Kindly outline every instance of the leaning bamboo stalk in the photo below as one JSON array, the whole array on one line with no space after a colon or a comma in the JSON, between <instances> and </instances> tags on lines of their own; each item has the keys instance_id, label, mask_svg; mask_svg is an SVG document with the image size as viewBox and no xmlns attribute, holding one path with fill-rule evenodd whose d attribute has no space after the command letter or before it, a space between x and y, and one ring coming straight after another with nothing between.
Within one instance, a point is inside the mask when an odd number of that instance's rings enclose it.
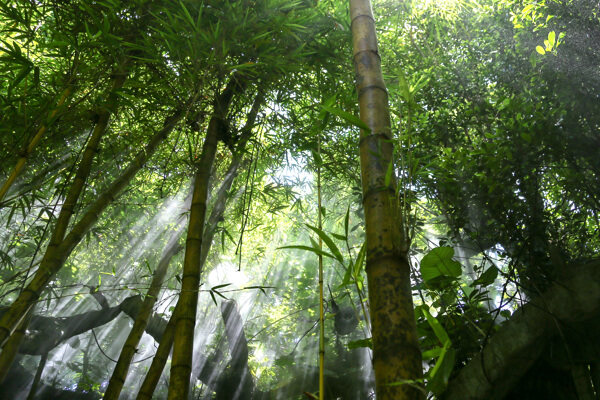
<instances>
[{"instance_id":1,"label":"leaning bamboo stalk","mask_svg":"<svg viewBox=\"0 0 600 400\"><path fill-rule=\"evenodd\" d=\"M33 309L31 309L24 317L12 336L7 340L1 353L0 354L0 383L2 383L6 377L14 359L25 337L27 327L33 315Z\"/></svg>"},{"instance_id":2,"label":"leaning bamboo stalk","mask_svg":"<svg viewBox=\"0 0 600 400\"><path fill-rule=\"evenodd\" d=\"M390 119L388 107L388 95L383 78L370 0L350 0L350 10L353 41L353 55L361 120L368 126L370 131L361 130L360 150L363 202L365 213L367 256L366 267L369 291L370 314L372 320L373 354L377 398L382 400L422 399L424 394L408 382L422 379L421 355L417 338L410 280L410 269L407 258L407 241L403 234L404 228L396 197L395 175L385 179L393 159L393 149Z\"/></svg>"},{"instance_id":3,"label":"leaning bamboo stalk","mask_svg":"<svg viewBox=\"0 0 600 400\"><path fill-rule=\"evenodd\" d=\"M137 400L151 400L171 350L174 338L177 308L175 308L162 336L160 342L153 359L150 367L138 392Z\"/></svg>"},{"instance_id":4,"label":"leaning bamboo stalk","mask_svg":"<svg viewBox=\"0 0 600 400\"><path fill-rule=\"evenodd\" d=\"M14 168L5 182L0 189L0 209L2 206L2 201L10 188L22 171L29 157L49 127L47 122L41 124L41 125L37 132L25 148L18 160ZM52 121L71 93L72 91L71 87L67 87L62 93L55 109L50 114L48 120Z\"/></svg>"},{"instance_id":5,"label":"leaning bamboo stalk","mask_svg":"<svg viewBox=\"0 0 600 400\"><path fill-rule=\"evenodd\" d=\"M36 397L36 393L38 389L39 384L41 380L41 377L47 361L48 354L47 352L42 354L31 386L28 395L27 400L34 400Z\"/></svg>"},{"instance_id":6,"label":"leaning bamboo stalk","mask_svg":"<svg viewBox=\"0 0 600 400\"><path fill-rule=\"evenodd\" d=\"M182 277L182 287L177 305L177 309L171 371L168 395L168 400L186 399L188 395L192 363L194 333L199 285L201 270L200 258L202 245L202 239L206 214L210 172L214 163L219 137L227 137L225 118L230 104L235 93L243 89L240 82L233 76L224 92L216 97L214 114L209 123L194 181L193 195L191 204Z\"/></svg>"},{"instance_id":7,"label":"leaning bamboo stalk","mask_svg":"<svg viewBox=\"0 0 600 400\"><path fill-rule=\"evenodd\" d=\"M60 269L75 247L98 219L102 213L128 184L135 175L153 154L159 145L168 135L184 115L189 104L185 107L179 109L166 119L162 129L153 136L148 143L134 158L130 164L123 172L88 208L80 220L73 227L70 232L56 249L51 258L41 265L34 277L0 321L0 340L5 340L9 331L14 328L15 321L19 321L21 315L29 309L37 300L48 283Z\"/></svg>"},{"instance_id":8,"label":"leaning bamboo stalk","mask_svg":"<svg viewBox=\"0 0 600 400\"><path fill-rule=\"evenodd\" d=\"M122 87L127 77L126 73L121 72L114 76L108 101L88 140L77 170L74 180L70 187L60 211L47 247L39 267L31 283L24 288L11 307L0 320L0 346L4 346L15 329L23 320L47 283L54 275L48 274L49 269L57 255L57 248L62 243L76 204L82 192L91 170L91 166L97 153L100 141L106 130L111 113L115 108L117 99L115 91ZM39 287L31 285L37 280L43 279L43 284ZM9 359L5 359L9 368L16 353ZM10 357L10 352L2 350L2 357ZM0 376L7 372L0 368Z\"/></svg>"},{"instance_id":9,"label":"leaning bamboo stalk","mask_svg":"<svg viewBox=\"0 0 600 400\"><path fill-rule=\"evenodd\" d=\"M104 395L103 400L118 399L124 385L130 365L140 340L146 328L148 321L158 297L172 257L180 251L182 247L178 242L183 232L185 225L182 220L178 225L177 229L173 232L163 252L163 254L155 271L149 288L141 308L136 318L133 326L122 348L119 358L111 376L108 386Z\"/></svg>"}]
</instances>

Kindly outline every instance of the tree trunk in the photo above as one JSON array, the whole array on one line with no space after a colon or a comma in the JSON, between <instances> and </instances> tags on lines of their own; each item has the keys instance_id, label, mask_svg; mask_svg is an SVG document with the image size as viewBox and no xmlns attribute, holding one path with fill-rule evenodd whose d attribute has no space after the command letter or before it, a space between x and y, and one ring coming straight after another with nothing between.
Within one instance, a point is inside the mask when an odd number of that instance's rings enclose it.
<instances>
[{"instance_id":1,"label":"tree trunk","mask_svg":"<svg viewBox=\"0 0 600 400\"><path fill-rule=\"evenodd\" d=\"M353 41L353 55L356 74L357 88L361 120L370 128L370 132L361 131L360 150L363 202L365 213L367 256L366 268L368 280L370 311L372 321L373 353L377 397L381 400L394 399L423 399L423 392L410 385L401 383L407 380L422 380L421 355L417 339L410 280L410 269L407 258L407 246L402 218L397 202L394 173L386 183L386 173L392 165L393 147L387 93L383 79L373 17L369 0L350 0L350 7Z\"/></svg>"},{"instance_id":2,"label":"tree trunk","mask_svg":"<svg viewBox=\"0 0 600 400\"><path fill-rule=\"evenodd\" d=\"M194 181L194 187L186 242L181 291L177 306L173 352L168 395L169 400L187 399L188 395L192 363L194 332L201 267L200 261L202 242L208 195L209 179L215 156L219 138L229 137L225 120L230 105L234 95L245 89L237 74L232 76L226 89L216 98L213 115L209 123Z\"/></svg>"},{"instance_id":3,"label":"tree trunk","mask_svg":"<svg viewBox=\"0 0 600 400\"><path fill-rule=\"evenodd\" d=\"M163 251L163 255L156 269L149 289L132 328L124 344L104 396L104 400L113 399L118 399L126 379L130 364L137 349L137 347L146 327L154 306L157 300L172 257L180 251L179 239L183 233L184 223L179 223L177 229L172 235Z\"/></svg>"},{"instance_id":4,"label":"tree trunk","mask_svg":"<svg viewBox=\"0 0 600 400\"><path fill-rule=\"evenodd\" d=\"M586 321L597 317L600 310L600 262L598 260L583 266L569 266L573 273L573 278L556 284L540 296L533 299L514 313L491 338L483 350L468 363L449 383L443 395L443 400L487 400L502 399L530 368L544 351L550 339L557 334L560 324L572 325L576 322Z\"/></svg>"},{"instance_id":5,"label":"tree trunk","mask_svg":"<svg viewBox=\"0 0 600 400\"><path fill-rule=\"evenodd\" d=\"M10 188L22 171L29 157L43 136L47 129L47 123L42 123L36 134L25 148L18 160L13 170L5 182L0 189L0 209L3 206L2 201ZM68 86L63 92L59 100L55 109L50 113L49 120L52 120L56 115L71 93L72 89Z\"/></svg>"}]
</instances>

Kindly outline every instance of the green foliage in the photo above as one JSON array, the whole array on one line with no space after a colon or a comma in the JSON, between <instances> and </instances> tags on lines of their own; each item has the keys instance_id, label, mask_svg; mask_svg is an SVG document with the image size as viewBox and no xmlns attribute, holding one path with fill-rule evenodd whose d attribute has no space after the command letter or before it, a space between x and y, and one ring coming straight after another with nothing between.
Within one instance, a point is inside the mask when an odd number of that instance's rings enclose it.
<instances>
[{"instance_id":1,"label":"green foliage","mask_svg":"<svg viewBox=\"0 0 600 400\"><path fill-rule=\"evenodd\" d=\"M261 88L266 97L229 194L227 211L215 224L216 239L203 273L200 326L207 327L205 355L225 351L217 306L224 296L248 305L245 332L250 344L250 366L263 390L283 387L315 365L317 254L325 257L325 279L340 302L367 309L361 182L357 150L360 129L369 132L356 113L347 4L339 1L316 2L275 0L134 2L110 1L78 2L70 7L51 2L0 2L0 183L4 181L40 125L49 128L0 208L0 301L9 305L39 263L91 129L105 104L113 72L129 58L131 74L117 94L118 106L96 158L81 201L76 206L76 221L109 185L172 112L192 97L192 107L153 157L87 233L44 294L36 311L47 316L63 316L97 307L92 295L104 293L112 306L130 294L144 294L167 239L186 207L181 206L201 150L215 98L233 72L243 74L249 83L244 94L235 98L225 121L233 139L240 136L256 92ZM570 266L598 256L599 249L600 160L597 156L600 120L600 51L594 38L600 37L597 4L588 0L527 2L499 1L410 2L375 1L380 54L388 88L397 160L389 164L383 186L391 186L394 173L399 177L398 194L405 208L404 222L412 241L410 261L421 260L413 270L417 324L427 371L427 390L439 397L450 379L470 360L519 305L516 299L530 297L576 272ZM87 389L99 390L106 377L104 356L96 350L78 348L75 360L43 374L61 387L73 387L76 378ZM371 345L367 322L338 348L332 338L333 318L326 318L328 377L351 377L350 351L364 351ZM174 259L157 308L169 317L181 279L180 254ZM96 329L100 345L107 348L127 329L124 320ZM212 195L227 172L232 150L219 143ZM325 204L320 211L315 204L313 170L322 169ZM83 353L92 358L88 372L80 370ZM73 91L62 107L56 105L66 89ZM314 226L319 211L326 221L323 230ZM143 361L132 368L140 374L148 366ZM36 363L26 358L23 365L33 372ZM315 156L318 136L322 137L320 157ZM359 366L368 377L368 362Z\"/></svg>"}]
</instances>

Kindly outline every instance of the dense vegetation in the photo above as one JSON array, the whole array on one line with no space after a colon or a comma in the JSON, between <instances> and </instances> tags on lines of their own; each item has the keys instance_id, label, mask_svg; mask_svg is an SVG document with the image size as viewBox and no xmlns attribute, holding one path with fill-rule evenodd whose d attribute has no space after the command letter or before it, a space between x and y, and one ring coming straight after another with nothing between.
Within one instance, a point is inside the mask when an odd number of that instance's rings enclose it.
<instances>
[{"instance_id":1,"label":"dense vegetation","mask_svg":"<svg viewBox=\"0 0 600 400\"><path fill-rule=\"evenodd\" d=\"M380 57L388 95L392 139L372 131L357 117L361 74L354 72L349 4L333 0L39 1L10 0L0 3L0 305L0 398L168 398L229 399L372 398L394 387L411 398L474 399L592 399L600 396L600 349L597 344L600 291L600 9L591 0L547 0L527 2L509 0L373 1ZM373 372L373 356L411 351L405 331L371 326L370 300L393 302L396 292L368 284L365 266L375 258L365 244L366 169L358 159L369 132L394 151L394 163L380 163L397 213L387 222L399 228L408 262L423 373L382 384L380 370ZM322 258L325 289L324 362L325 389L319 393L319 254Z\"/></svg>"}]
</instances>

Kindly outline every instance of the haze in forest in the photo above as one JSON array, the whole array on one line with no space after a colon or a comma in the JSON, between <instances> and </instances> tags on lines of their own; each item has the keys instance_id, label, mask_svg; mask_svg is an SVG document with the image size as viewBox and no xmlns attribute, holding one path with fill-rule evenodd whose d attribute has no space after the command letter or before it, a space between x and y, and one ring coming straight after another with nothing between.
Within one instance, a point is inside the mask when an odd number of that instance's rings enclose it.
<instances>
[{"instance_id":1,"label":"haze in forest","mask_svg":"<svg viewBox=\"0 0 600 400\"><path fill-rule=\"evenodd\" d=\"M586 0L515 1L511 0L350 0L129 1L111 0L60 2L9 0L0 3L0 399L346 399L545 399L588 400L600 398L600 157L600 12L597 2Z\"/></svg>"}]
</instances>

